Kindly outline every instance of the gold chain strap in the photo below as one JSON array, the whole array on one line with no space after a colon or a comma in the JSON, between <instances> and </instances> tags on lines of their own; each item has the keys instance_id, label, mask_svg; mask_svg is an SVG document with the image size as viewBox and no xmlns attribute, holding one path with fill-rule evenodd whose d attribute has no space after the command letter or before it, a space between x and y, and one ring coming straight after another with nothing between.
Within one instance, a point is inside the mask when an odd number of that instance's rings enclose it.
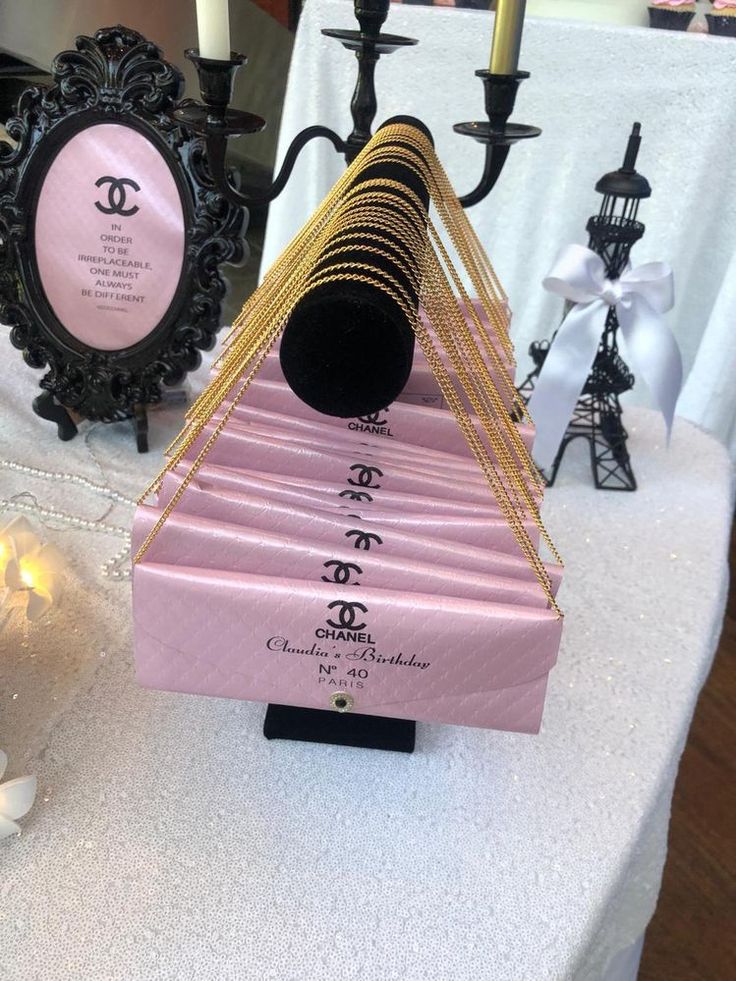
<instances>
[{"instance_id":1,"label":"gold chain strap","mask_svg":"<svg viewBox=\"0 0 736 981\"><path fill-rule=\"evenodd\" d=\"M561 616L546 569L525 526L534 523L557 561L561 560L539 516L540 478L506 405L528 418L499 349L513 365L506 300L494 270L457 199L427 137L410 126L396 124L380 130L340 178L309 221L289 243L234 322L215 363L218 372L188 410L185 427L167 450L168 463L140 500L159 489L165 474L180 464L201 437L205 437L182 480L133 560L139 562L186 490L233 413L300 300L318 285L349 281L365 283L386 293L404 311L443 395L504 516L546 596L551 609ZM393 163L408 167L423 183L477 296L485 321L479 315L433 221L424 224L424 207L417 193L402 183L384 178L358 179L369 166ZM362 256L400 257L406 283L418 292L428 323L419 316L407 287L380 266L360 261ZM215 423L213 419L224 404L225 410ZM470 404L475 416L470 417L464 403Z\"/></svg>"}]
</instances>

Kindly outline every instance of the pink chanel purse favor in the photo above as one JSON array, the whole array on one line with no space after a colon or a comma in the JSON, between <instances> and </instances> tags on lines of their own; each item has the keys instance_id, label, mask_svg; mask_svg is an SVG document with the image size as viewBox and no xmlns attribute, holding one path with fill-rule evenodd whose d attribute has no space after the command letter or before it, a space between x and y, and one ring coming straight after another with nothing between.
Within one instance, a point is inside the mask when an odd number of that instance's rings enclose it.
<instances>
[{"instance_id":1,"label":"pink chanel purse favor","mask_svg":"<svg viewBox=\"0 0 736 981\"><path fill-rule=\"evenodd\" d=\"M169 449L167 465L136 512L133 534L136 679L147 688L271 703L265 734L388 748L412 748L392 743L391 728L421 721L535 733L540 727L548 676L556 661L563 621L556 599L563 567L539 517L543 485L528 453L535 432L513 387L507 304L479 248L460 250L479 299L469 301L433 250L426 209L431 194L455 245L471 236L460 208L439 194L435 158L423 130L398 122L381 129L243 308L204 391L189 411L185 428ZM379 162L394 175L379 194L373 177ZM370 201L371 232L363 218Z\"/></svg>"}]
</instances>

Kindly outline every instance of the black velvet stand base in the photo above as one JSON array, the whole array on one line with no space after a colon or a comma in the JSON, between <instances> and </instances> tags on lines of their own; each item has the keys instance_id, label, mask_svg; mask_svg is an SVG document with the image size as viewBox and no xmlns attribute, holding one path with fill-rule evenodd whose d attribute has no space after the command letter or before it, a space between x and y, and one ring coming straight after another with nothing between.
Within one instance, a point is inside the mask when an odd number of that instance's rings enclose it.
<instances>
[{"instance_id":1,"label":"black velvet stand base","mask_svg":"<svg viewBox=\"0 0 736 981\"><path fill-rule=\"evenodd\" d=\"M412 721L393 719L358 714L269 704L263 726L266 739L286 739L409 753L413 752L415 747L416 723Z\"/></svg>"}]
</instances>

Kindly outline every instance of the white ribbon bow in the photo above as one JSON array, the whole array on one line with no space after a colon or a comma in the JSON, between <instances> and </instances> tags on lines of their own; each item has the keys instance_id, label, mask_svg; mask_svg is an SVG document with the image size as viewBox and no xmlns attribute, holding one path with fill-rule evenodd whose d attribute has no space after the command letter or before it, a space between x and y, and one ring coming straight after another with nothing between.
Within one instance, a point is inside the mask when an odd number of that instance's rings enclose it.
<instances>
[{"instance_id":1,"label":"white ribbon bow","mask_svg":"<svg viewBox=\"0 0 736 981\"><path fill-rule=\"evenodd\" d=\"M561 252L543 285L546 289L576 303L560 327L548 352L529 403L529 410L536 427L533 457L543 471L552 465L594 362L605 324L608 307L615 306L628 357L633 368L646 382L665 420L668 441L682 382L682 359L676 340L661 316L674 305L674 286L672 269L665 263L655 262L626 270L618 280L607 280L603 259L588 248L570 244Z\"/></svg>"}]
</instances>

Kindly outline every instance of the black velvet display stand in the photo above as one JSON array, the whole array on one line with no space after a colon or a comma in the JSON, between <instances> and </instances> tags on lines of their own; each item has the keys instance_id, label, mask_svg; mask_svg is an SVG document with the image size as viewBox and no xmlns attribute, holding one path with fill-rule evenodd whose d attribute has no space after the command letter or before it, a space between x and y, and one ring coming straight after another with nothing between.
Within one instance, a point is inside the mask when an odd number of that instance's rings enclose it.
<instances>
[{"instance_id":1,"label":"black velvet display stand","mask_svg":"<svg viewBox=\"0 0 736 981\"><path fill-rule=\"evenodd\" d=\"M414 333L403 310L386 292L369 284L347 279L314 287L299 301L285 327L280 346L281 368L290 387L301 400L319 412L343 418L353 418L381 411L393 402L406 385L413 363ZM415 283L419 280L418 257L406 255L406 248L393 233L364 224L356 224L350 236L326 245L311 274L312 279L330 273L332 267L341 263L359 262L373 267L389 281L399 282L407 292L415 309L419 305ZM385 190L396 198L396 205L388 200L371 202L376 212L383 212L389 228L396 224L397 212L403 219L410 215L419 236L426 237L429 196L424 184L412 169L397 162L364 167L350 189L359 190L362 183L381 179L398 183L414 195L404 194L387 183ZM410 123L432 139L425 125L410 117L394 117L383 124ZM380 234L384 242L361 238L361 233ZM357 208L364 197L358 192L352 200ZM378 188L366 188L367 195Z\"/></svg>"},{"instance_id":2,"label":"black velvet display stand","mask_svg":"<svg viewBox=\"0 0 736 981\"><path fill-rule=\"evenodd\" d=\"M412 753L415 746L416 722L375 716L270 704L267 709L264 725L264 734L267 739L284 739Z\"/></svg>"},{"instance_id":3,"label":"black velvet display stand","mask_svg":"<svg viewBox=\"0 0 736 981\"><path fill-rule=\"evenodd\" d=\"M382 289L361 282L345 280L313 287L296 306L283 332L279 355L284 376L297 397L319 412L343 418L366 416L384 409L403 391L412 367L415 335L402 308ZM406 752L414 750L416 726L414 722L344 712L269 705L263 729L267 739L286 739ZM398 238L388 231L374 230L387 241L380 244L381 256L365 248L376 248L376 241L361 238L361 234L373 231L369 225L356 224L348 237L341 240L338 252L328 243L315 265L313 277L329 272L331 265L347 262L367 263L391 280L402 283L416 309L419 299L415 283L419 281L418 258L407 255ZM396 214L410 215L420 236L426 236L429 196L424 184L410 167L394 162L364 168L351 187L357 189L367 180L385 179L408 189L416 198L387 184L386 189L397 201L372 202L373 207L384 210L389 229L396 220ZM410 117L395 117L383 124L410 123L432 139L424 124ZM363 196L358 192L354 200L358 206Z\"/></svg>"}]
</instances>

